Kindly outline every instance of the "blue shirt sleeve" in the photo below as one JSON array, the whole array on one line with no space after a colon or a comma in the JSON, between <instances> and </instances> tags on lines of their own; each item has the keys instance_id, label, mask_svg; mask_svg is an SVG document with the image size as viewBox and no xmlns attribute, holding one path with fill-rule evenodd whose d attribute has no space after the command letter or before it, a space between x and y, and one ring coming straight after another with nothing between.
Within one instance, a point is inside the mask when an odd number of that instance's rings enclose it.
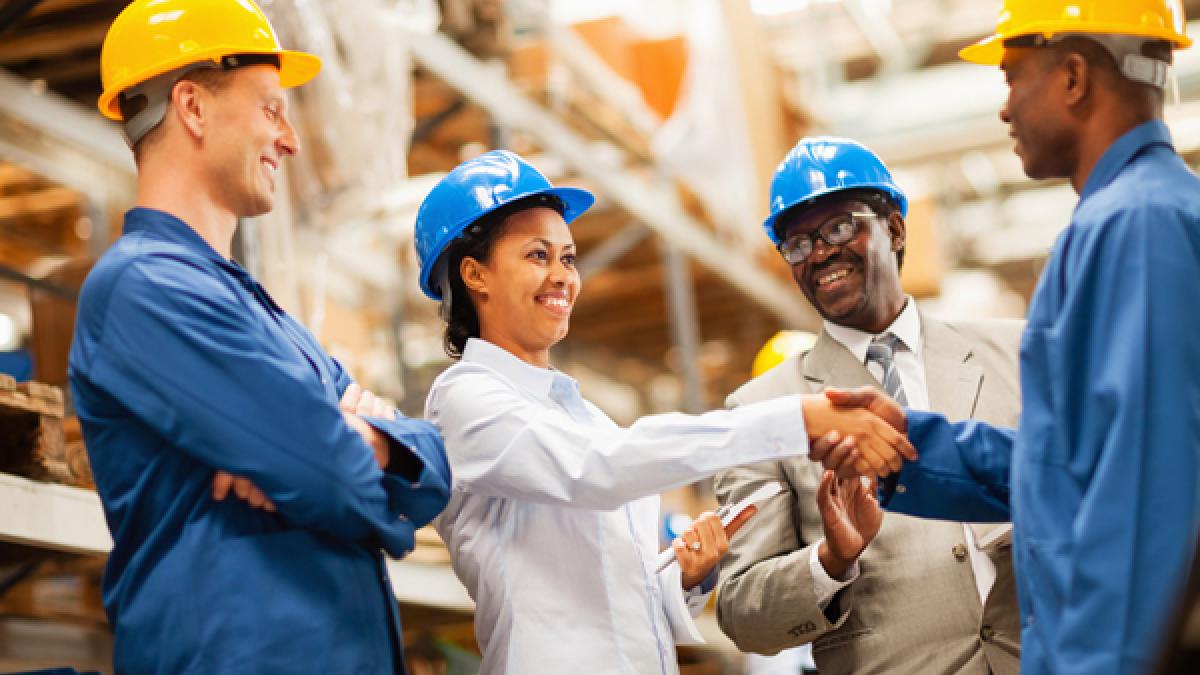
<instances>
[{"instance_id":1,"label":"blue shirt sleeve","mask_svg":"<svg viewBox=\"0 0 1200 675\"><path fill-rule=\"evenodd\" d=\"M907 412L909 438L918 451L918 462L906 464L899 473L880 484L880 502L888 510L919 517L970 522L1004 522L1009 520L1009 486L1012 451L1015 438L1015 430L994 427L974 419L951 424L942 414L911 410Z\"/></svg>"},{"instance_id":2,"label":"blue shirt sleeve","mask_svg":"<svg viewBox=\"0 0 1200 675\"><path fill-rule=\"evenodd\" d=\"M447 503L452 477L440 432L430 422L404 417L398 413L393 419L370 417L364 418L369 424L388 437L392 454L405 453L410 459L401 465L415 468L415 477L406 471L397 472L385 470L391 493L404 503L395 505L413 523L419 527L428 523L441 512ZM340 399L353 381L338 361L330 357L334 370L335 386ZM397 464L394 460L389 467Z\"/></svg>"},{"instance_id":3,"label":"blue shirt sleeve","mask_svg":"<svg viewBox=\"0 0 1200 675\"><path fill-rule=\"evenodd\" d=\"M336 405L328 400L316 374L294 343L269 338L250 321L250 310L230 287L234 282L205 267L178 258L151 254L141 257L122 273L110 296L101 341L90 353L84 376L128 408L130 412L164 438L164 446L184 452L207 466L248 478L266 494L286 521L345 539L380 541L387 552L400 556L414 546L414 527L432 518L448 498L449 487L441 467L423 472L417 484L382 473L365 441L346 425ZM428 425L410 420L377 421L386 434L427 455L436 455L441 445Z\"/></svg>"}]
</instances>

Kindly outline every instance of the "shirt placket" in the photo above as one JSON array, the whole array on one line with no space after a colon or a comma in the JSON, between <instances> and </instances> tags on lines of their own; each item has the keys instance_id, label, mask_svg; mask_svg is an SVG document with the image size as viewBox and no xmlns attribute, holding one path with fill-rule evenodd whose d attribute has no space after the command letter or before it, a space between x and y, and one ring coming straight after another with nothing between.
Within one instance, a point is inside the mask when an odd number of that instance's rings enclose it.
<instances>
[{"instance_id":1,"label":"shirt placket","mask_svg":"<svg viewBox=\"0 0 1200 675\"><path fill-rule=\"evenodd\" d=\"M300 353L316 374L327 395L336 400L335 384L332 379L320 365L320 360L311 354L303 338L290 323L285 315L277 310L275 305L258 283L248 277L240 279L245 288L250 292L264 310L275 322L279 326L286 337Z\"/></svg>"},{"instance_id":2,"label":"shirt placket","mask_svg":"<svg viewBox=\"0 0 1200 675\"><path fill-rule=\"evenodd\" d=\"M646 572L649 567L643 553L630 504L625 504L621 508L625 516L627 526L645 590L646 608L656 643L656 650L659 656L661 672L665 675L674 671L666 665L673 662L674 656L670 647L674 642L664 639L664 634L669 635L669 630L662 623L662 612L658 610L664 604L664 599L660 597L662 591L655 576L648 576ZM576 421L592 426L595 422L574 383L556 375L550 390L550 398Z\"/></svg>"}]
</instances>

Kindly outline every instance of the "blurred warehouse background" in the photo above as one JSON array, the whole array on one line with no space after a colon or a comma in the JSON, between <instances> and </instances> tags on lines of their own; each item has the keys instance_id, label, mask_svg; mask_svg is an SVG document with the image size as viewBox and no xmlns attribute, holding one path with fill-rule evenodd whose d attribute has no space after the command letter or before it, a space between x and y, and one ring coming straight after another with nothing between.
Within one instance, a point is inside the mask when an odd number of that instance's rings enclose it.
<instances>
[{"instance_id":1,"label":"blurred warehouse background","mask_svg":"<svg viewBox=\"0 0 1200 675\"><path fill-rule=\"evenodd\" d=\"M325 70L290 100L304 151L284 169L286 197L271 215L243 223L236 245L238 259L369 388L393 398L406 413L420 415L431 379L447 365L436 307L418 291L411 232L417 206L438 178L460 161L493 148L509 148L527 157L554 181L588 188L600 203L573 226L585 288L555 363L579 380L587 396L620 422L656 411L712 409L745 379L758 348L780 329L817 330L820 324L761 230L771 172L787 150L803 135L831 134L856 138L881 154L910 198L905 288L934 315L1022 317L1046 255L1070 215L1076 196L1067 183L1033 183L1024 176L998 112L1007 93L1001 72L958 62L956 51L992 31L1000 2L969 0L262 0L284 44L320 55ZM98 114L100 44L122 0L7 0L0 4L0 374L0 447L0 582L0 671L65 664L107 671L112 644L99 601L99 575L109 541L95 502L69 400L42 385L63 388L77 290L90 266L114 239L135 192L132 159L117 127ZM414 673L474 672L471 602L449 570L446 551L428 530L415 553L393 568ZM1179 51L1168 119L1178 148L1194 166L1200 159L1200 50ZM703 621L711 646L680 653L685 674L744 672L744 660L719 632L711 610ZM704 485L669 495L666 504L677 514L694 514L712 502ZM30 464L30 450L11 438L30 435L58 433L52 456ZM1187 0L1187 15L1200 17L1200 0Z\"/></svg>"}]
</instances>

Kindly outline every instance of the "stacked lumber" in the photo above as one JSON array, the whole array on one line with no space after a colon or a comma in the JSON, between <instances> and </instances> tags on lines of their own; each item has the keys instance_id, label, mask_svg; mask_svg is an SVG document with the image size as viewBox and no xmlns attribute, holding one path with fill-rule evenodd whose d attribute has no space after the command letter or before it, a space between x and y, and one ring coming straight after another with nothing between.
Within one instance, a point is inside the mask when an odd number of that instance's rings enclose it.
<instances>
[{"instance_id":1,"label":"stacked lumber","mask_svg":"<svg viewBox=\"0 0 1200 675\"><path fill-rule=\"evenodd\" d=\"M37 480L89 488L94 486L85 450L76 433L68 444L64 435L64 400L61 388L35 382L17 383L10 376L0 375L0 471L23 476Z\"/></svg>"}]
</instances>

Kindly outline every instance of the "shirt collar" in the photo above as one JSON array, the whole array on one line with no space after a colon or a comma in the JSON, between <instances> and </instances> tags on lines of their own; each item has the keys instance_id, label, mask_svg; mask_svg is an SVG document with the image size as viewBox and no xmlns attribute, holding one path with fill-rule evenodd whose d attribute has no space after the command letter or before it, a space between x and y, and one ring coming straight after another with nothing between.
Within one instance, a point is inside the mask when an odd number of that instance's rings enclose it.
<instances>
[{"instance_id":1,"label":"shirt collar","mask_svg":"<svg viewBox=\"0 0 1200 675\"><path fill-rule=\"evenodd\" d=\"M533 394L542 399L549 399L551 390L556 380L563 379L574 388L575 380L552 368L541 368L528 363L518 358L510 352L485 340L477 338L469 338L463 350L462 360L480 364L498 373L520 389Z\"/></svg>"},{"instance_id":2,"label":"shirt collar","mask_svg":"<svg viewBox=\"0 0 1200 675\"><path fill-rule=\"evenodd\" d=\"M270 295L253 276L235 261L225 258L209 245L194 229L181 219L171 214L160 210L144 207L135 207L125 214L124 233L147 232L158 238L178 244L207 258L239 279L244 285L258 290L277 311L283 311Z\"/></svg>"},{"instance_id":3,"label":"shirt collar","mask_svg":"<svg viewBox=\"0 0 1200 675\"><path fill-rule=\"evenodd\" d=\"M218 253L189 225L174 215L160 210L144 207L136 207L125 213L124 228L125 233L150 232L160 238L182 245L224 263L230 262Z\"/></svg>"},{"instance_id":4,"label":"shirt collar","mask_svg":"<svg viewBox=\"0 0 1200 675\"><path fill-rule=\"evenodd\" d=\"M893 334L911 351L920 359L922 350L922 331L920 317L912 297L907 295L905 306L893 322L884 332ZM826 320L824 324L825 331L835 340L847 348L859 362L865 362L868 349L871 342L878 335L868 333Z\"/></svg>"},{"instance_id":5,"label":"shirt collar","mask_svg":"<svg viewBox=\"0 0 1200 675\"><path fill-rule=\"evenodd\" d=\"M1160 144L1173 148L1169 130L1163 122L1158 120L1151 120L1132 129L1115 141L1104 153L1093 169L1080 195L1080 203L1094 193L1110 184L1125 166L1145 148L1151 145Z\"/></svg>"}]
</instances>

